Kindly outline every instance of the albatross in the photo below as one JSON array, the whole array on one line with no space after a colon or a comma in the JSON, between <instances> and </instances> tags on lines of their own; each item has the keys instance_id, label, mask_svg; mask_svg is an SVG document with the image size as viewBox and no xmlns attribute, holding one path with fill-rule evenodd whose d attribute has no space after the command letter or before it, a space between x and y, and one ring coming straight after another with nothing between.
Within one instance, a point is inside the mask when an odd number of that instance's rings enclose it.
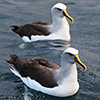
<instances>
[{"instance_id":1,"label":"albatross","mask_svg":"<svg viewBox=\"0 0 100 100\"><path fill-rule=\"evenodd\" d=\"M28 42L36 41L41 40L57 40L55 39L70 41L70 31L69 33L70 29L69 24L67 20L68 18L73 24L74 20L71 16L70 17L66 10L67 6L62 3L58 3L54 5L51 9L52 19L52 23L40 21L27 24L18 26L10 26L12 27L12 31L16 33L17 35L21 37L23 41Z\"/></svg>"},{"instance_id":2,"label":"albatross","mask_svg":"<svg viewBox=\"0 0 100 100\"><path fill-rule=\"evenodd\" d=\"M64 51L61 57L61 67L48 61L49 60L41 59L33 59L29 60L25 59L22 59L16 55L11 55L10 54L11 58L7 60L7 62L11 67L11 69L10 70L23 81L26 85L32 89L43 92L43 93L54 96L61 97L65 97L74 95L78 91L79 87L79 84L77 78L77 72L76 63L83 67L85 71L87 69L86 65L81 62L78 56L78 50L74 48L70 47Z\"/></svg>"}]
</instances>

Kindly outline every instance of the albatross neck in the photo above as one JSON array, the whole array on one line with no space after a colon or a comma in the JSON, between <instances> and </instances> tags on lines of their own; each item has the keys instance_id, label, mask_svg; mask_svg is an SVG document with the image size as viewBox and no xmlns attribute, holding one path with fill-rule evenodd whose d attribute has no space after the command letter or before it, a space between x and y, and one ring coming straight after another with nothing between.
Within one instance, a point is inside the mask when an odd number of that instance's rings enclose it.
<instances>
[{"instance_id":1,"label":"albatross neck","mask_svg":"<svg viewBox=\"0 0 100 100\"><path fill-rule=\"evenodd\" d=\"M52 18L52 22L53 20L51 27L50 25L49 30L52 32L50 33L54 33L55 38L59 37L59 39L64 39L62 40L70 41L71 36L70 38L70 31L69 33L70 29L69 24L65 17L61 17L53 16Z\"/></svg>"},{"instance_id":2,"label":"albatross neck","mask_svg":"<svg viewBox=\"0 0 100 100\"><path fill-rule=\"evenodd\" d=\"M65 17L57 17L53 16L52 18L53 20L53 24L52 24L54 28L55 32L56 31L60 29L64 29L65 28L69 33L69 24Z\"/></svg>"},{"instance_id":3,"label":"albatross neck","mask_svg":"<svg viewBox=\"0 0 100 100\"><path fill-rule=\"evenodd\" d=\"M77 82L77 70L75 62L74 64L66 63L62 64L64 63L61 64L61 69L57 71L56 78L58 82L59 84L59 82L63 82L63 81L67 83L67 82L71 83L69 82L73 83L71 82Z\"/></svg>"}]
</instances>

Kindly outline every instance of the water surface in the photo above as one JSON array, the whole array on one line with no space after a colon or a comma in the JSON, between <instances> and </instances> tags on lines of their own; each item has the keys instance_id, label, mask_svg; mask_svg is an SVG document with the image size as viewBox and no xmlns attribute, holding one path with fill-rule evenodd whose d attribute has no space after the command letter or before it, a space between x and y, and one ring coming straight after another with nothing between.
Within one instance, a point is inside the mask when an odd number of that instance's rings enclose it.
<instances>
[{"instance_id":1,"label":"water surface","mask_svg":"<svg viewBox=\"0 0 100 100\"><path fill-rule=\"evenodd\" d=\"M68 7L68 11L70 15L74 18L75 22L76 23L71 23L69 20L71 37L71 41L70 43L66 43L66 41L39 41L30 43L26 43L24 42L17 36L12 32L9 26L12 25L21 25L27 23L38 21L43 20L41 21L46 21L51 22L51 15L50 10L53 5L58 2L58 0L6 0L0 0L0 100L100 100L100 1L98 0L59 0L60 3L61 2L65 3ZM9 70L9 65L2 59L8 59L10 54L16 54L20 56L22 58L32 59L33 58L44 58L50 61L59 65L60 65L60 61L61 55L64 50L70 46L77 48L80 52L79 55L83 62L87 65L88 69L86 72L81 68L78 65L78 80L80 84L80 88L78 93L73 96L65 98L58 98L54 97L32 90L25 86L21 80L17 77Z\"/></svg>"}]
</instances>

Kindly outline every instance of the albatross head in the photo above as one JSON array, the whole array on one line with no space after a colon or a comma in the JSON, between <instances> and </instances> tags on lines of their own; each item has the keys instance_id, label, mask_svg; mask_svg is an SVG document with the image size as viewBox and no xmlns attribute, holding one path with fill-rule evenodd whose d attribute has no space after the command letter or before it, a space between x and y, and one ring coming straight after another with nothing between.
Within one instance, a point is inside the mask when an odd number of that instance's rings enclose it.
<instances>
[{"instance_id":1,"label":"albatross head","mask_svg":"<svg viewBox=\"0 0 100 100\"><path fill-rule=\"evenodd\" d=\"M68 14L66 10L67 6L62 3L58 3L54 5L51 10L53 16L55 16L61 18L65 17L71 21L73 23L74 23L74 19L70 16Z\"/></svg>"},{"instance_id":2,"label":"albatross head","mask_svg":"<svg viewBox=\"0 0 100 100\"><path fill-rule=\"evenodd\" d=\"M82 67L83 67L86 72L87 68L85 64L83 64L79 58L78 53L79 51L77 49L70 47L67 49L66 49L62 55L62 60L64 60L64 62L72 64L76 63Z\"/></svg>"}]
</instances>

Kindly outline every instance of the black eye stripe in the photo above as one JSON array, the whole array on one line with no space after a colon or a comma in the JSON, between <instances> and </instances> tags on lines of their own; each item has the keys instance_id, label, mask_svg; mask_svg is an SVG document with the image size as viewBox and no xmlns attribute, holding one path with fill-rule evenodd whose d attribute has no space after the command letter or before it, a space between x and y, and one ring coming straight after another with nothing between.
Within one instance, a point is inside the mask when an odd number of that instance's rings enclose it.
<instances>
[{"instance_id":1,"label":"black eye stripe","mask_svg":"<svg viewBox=\"0 0 100 100\"><path fill-rule=\"evenodd\" d=\"M62 11L62 9L58 8L56 8L60 11Z\"/></svg>"},{"instance_id":2,"label":"black eye stripe","mask_svg":"<svg viewBox=\"0 0 100 100\"><path fill-rule=\"evenodd\" d=\"M69 53L67 53L71 56L73 56L73 54Z\"/></svg>"}]
</instances>

